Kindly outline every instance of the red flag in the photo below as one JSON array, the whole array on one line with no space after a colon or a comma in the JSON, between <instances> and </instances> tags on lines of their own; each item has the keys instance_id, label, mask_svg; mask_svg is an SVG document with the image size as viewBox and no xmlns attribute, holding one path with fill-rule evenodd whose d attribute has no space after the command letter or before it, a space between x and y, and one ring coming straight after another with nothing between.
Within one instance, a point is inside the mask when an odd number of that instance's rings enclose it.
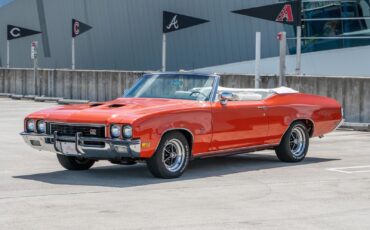
<instances>
[{"instance_id":1,"label":"red flag","mask_svg":"<svg viewBox=\"0 0 370 230\"><path fill-rule=\"evenodd\" d=\"M276 19L277 22L294 22L294 18L292 10L292 6L290 4L286 4L283 8L280 13Z\"/></svg>"},{"instance_id":2,"label":"red flag","mask_svg":"<svg viewBox=\"0 0 370 230\"><path fill-rule=\"evenodd\" d=\"M301 24L301 0L289 2L284 3L280 3L269 5L258 7L245 9L241 10L233 11L233 13L254 17L277 22L291 25L300 26Z\"/></svg>"}]
</instances>

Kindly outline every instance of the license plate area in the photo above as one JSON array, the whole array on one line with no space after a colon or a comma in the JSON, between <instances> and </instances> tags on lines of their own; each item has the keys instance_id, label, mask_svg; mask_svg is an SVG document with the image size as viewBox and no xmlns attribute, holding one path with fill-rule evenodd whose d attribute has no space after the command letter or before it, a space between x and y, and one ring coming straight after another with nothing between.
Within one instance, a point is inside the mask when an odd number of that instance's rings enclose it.
<instances>
[{"instance_id":1,"label":"license plate area","mask_svg":"<svg viewBox=\"0 0 370 230\"><path fill-rule=\"evenodd\" d=\"M79 155L79 153L77 152L75 143L69 142L60 142L61 152L66 155Z\"/></svg>"}]
</instances>

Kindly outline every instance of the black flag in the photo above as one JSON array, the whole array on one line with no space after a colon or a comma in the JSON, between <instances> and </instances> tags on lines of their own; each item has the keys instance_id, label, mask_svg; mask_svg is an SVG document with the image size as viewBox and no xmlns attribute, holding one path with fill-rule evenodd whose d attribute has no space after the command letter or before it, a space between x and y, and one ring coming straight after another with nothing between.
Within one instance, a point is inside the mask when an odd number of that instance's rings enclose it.
<instances>
[{"instance_id":1,"label":"black flag","mask_svg":"<svg viewBox=\"0 0 370 230\"><path fill-rule=\"evenodd\" d=\"M245 9L241 10L233 11L233 13L254 17L277 22L291 25L300 26L301 24L301 0L289 2L284 3L280 3L269 5L258 7Z\"/></svg>"},{"instance_id":2,"label":"black flag","mask_svg":"<svg viewBox=\"0 0 370 230\"><path fill-rule=\"evenodd\" d=\"M11 40L20 38L37 34L41 33L41 32L28 29L17 26L11 25L7 25L7 40Z\"/></svg>"},{"instance_id":3,"label":"black flag","mask_svg":"<svg viewBox=\"0 0 370 230\"><path fill-rule=\"evenodd\" d=\"M163 14L163 33L167 33L175 31L194 26L209 22L209 21L202 19L197 18L184 15L182 15L170 12L164 11Z\"/></svg>"},{"instance_id":4,"label":"black flag","mask_svg":"<svg viewBox=\"0 0 370 230\"><path fill-rule=\"evenodd\" d=\"M92 27L75 19L72 19L72 37L76 37L85 32L91 29L92 29Z\"/></svg>"}]
</instances>

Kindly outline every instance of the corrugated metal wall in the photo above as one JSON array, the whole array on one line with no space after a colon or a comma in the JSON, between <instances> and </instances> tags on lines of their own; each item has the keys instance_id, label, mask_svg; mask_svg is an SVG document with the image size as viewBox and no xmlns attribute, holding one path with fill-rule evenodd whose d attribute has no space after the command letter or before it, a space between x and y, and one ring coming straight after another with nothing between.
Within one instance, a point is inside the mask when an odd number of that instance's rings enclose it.
<instances>
[{"instance_id":1,"label":"corrugated metal wall","mask_svg":"<svg viewBox=\"0 0 370 230\"><path fill-rule=\"evenodd\" d=\"M278 52L277 32L284 30L283 25L258 19L232 14L232 10L254 7L277 2L277 0L103 0L16 0L0 9L0 66L6 66L6 24L12 24L32 29L47 29L46 36L38 35L11 41L11 67L31 67L32 63L30 59L30 42L38 39L40 46L40 52L39 65L44 68L71 68L71 19L75 18L95 27L90 31L76 39L76 69L159 70L161 65L162 33L161 35L162 11L164 10L206 19L212 22L168 34L168 70L192 69L254 59L255 31L261 31L263 39L262 57L277 56ZM45 57L44 49L49 45L50 57ZM44 18L46 23L42 26Z\"/></svg>"}]
</instances>

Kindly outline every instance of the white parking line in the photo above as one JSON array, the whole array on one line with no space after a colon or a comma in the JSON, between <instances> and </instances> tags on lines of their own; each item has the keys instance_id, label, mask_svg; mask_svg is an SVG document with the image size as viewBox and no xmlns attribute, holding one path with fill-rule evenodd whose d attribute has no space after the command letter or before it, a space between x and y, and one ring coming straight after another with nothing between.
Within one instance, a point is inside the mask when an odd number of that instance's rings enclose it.
<instances>
[{"instance_id":1,"label":"white parking line","mask_svg":"<svg viewBox=\"0 0 370 230\"><path fill-rule=\"evenodd\" d=\"M331 171L343 173L349 174L356 173L369 173L370 171L370 165L365 165L367 166L355 166L349 167L333 168L329 168L326 170Z\"/></svg>"}]
</instances>

